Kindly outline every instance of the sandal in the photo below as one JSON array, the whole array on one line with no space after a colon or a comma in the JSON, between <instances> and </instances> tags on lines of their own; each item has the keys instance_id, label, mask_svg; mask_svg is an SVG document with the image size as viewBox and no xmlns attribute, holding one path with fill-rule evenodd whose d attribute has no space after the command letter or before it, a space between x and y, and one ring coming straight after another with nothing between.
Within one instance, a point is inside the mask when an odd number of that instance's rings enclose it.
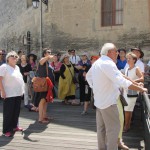
<instances>
[{"instance_id":1,"label":"sandal","mask_svg":"<svg viewBox=\"0 0 150 150\"><path fill-rule=\"evenodd\" d=\"M71 105L74 106L80 106L80 103L76 102L72 102Z\"/></svg>"},{"instance_id":2,"label":"sandal","mask_svg":"<svg viewBox=\"0 0 150 150\"><path fill-rule=\"evenodd\" d=\"M51 117L45 117L44 120L51 121L49 120L54 120L54 118L50 116Z\"/></svg>"},{"instance_id":3,"label":"sandal","mask_svg":"<svg viewBox=\"0 0 150 150\"><path fill-rule=\"evenodd\" d=\"M31 106L31 110L30 108L29 111L38 112L38 108L34 106L32 108Z\"/></svg>"},{"instance_id":4,"label":"sandal","mask_svg":"<svg viewBox=\"0 0 150 150\"><path fill-rule=\"evenodd\" d=\"M127 133L130 129L131 128L126 129L128 128L124 128L123 133Z\"/></svg>"},{"instance_id":5,"label":"sandal","mask_svg":"<svg viewBox=\"0 0 150 150\"><path fill-rule=\"evenodd\" d=\"M39 108L37 106L35 111L38 112L39 110Z\"/></svg>"},{"instance_id":6,"label":"sandal","mask_svg":"<svg viewBox=\"0 0 150 150\"><path fill-rule=\"evenodd\" d=\"M39 123L44 124L48 124L50 122L47 120L41 120L43 121L38 121Z\"/></svg>"},{"instance_id":7,"label":"sandal","mask_svg":"<svg viewBox=\"0 0 150 150\"><path fill-rule=\"evenodd\" d=\"M66 105L70 105L70 103L66 101L62 101L62 104Z\"/></svg>"}]
</instances>

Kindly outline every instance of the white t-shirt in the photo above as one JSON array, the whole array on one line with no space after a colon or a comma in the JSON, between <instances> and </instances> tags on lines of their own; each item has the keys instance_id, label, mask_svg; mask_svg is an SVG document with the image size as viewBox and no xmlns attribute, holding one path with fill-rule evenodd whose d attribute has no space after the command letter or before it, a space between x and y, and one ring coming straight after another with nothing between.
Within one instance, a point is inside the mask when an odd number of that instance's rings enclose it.
<instances>
[{"instance_id":1,"label":"white t-shirt","mask_svg":"<svg viewBox=\"0 0 150 150\"><path fill-rule=\"evenodd\" d=\"M70 56L69 61L73 64L77 65L81 59L79 59L81 58L77 55L73 56Z\"/></svg>"},{"instance_id":2,"label":"white t-shirt","mask_svg":"<svg viewBox=\"0 0 150 150\"><path fill-rule=\"evenodd\" d=\"M16 64L15 68L14 68L7 64L2 64L4 65L0 66L0 76L4 77L3 78L2 83L6 94L6 98L11 97L22 96L24 92L24 83L22 75L20 72L20 70L18 66Z\"/></svg>"},{"instance_id":3,"label":"white t-shirt","mask_svg":"<svg viewBox=\"0 0 150 150\"><path fill-rule=\"evenodd\" d=\"M139 59L138 59L135 65L140 68L141 72L144 73L145 71L145 67L143 62Z\"/></svg>"}]
</instances>

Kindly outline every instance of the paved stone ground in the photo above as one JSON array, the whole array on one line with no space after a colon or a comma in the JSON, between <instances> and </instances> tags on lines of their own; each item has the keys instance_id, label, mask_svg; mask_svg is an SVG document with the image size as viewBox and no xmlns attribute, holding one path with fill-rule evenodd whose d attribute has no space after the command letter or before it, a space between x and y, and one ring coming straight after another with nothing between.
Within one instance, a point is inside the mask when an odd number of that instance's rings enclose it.
<instances>
[{"instance_id":1,"label":"paved stone ground","mask_svg":"<svg viewBox=\"0 0 150 150\"><path fill-rule=\"evenodd\" d=\"M23 135L19 132L15 134L13 138L7 138L3 136L0 136L0 150L32 150L30 149L45 150L97 150L96 126L95 115L95 110L91 109L89 110L89 114L85 116L81 116L81 111L82 113L83 106L70 106L62 105L59 101L55 101L53 104L49 104L48 109L48 114L54 117L53 121L46 125L41 124L37 122L38 113L34 112L29 112L26 108L22 107L19 122L20 126L24 128L25 130ZM141 146L143 142L142 131L143 130L141 121L135 117L134 123L129 133L124 134L123 138L125 143L129 146L131 150L136 150L145 149ZM0 102L0 124L2 124L2 106L2 102ZM2 125L0 127L0 131L2 131Z\"/></svg>"}]
</instances>

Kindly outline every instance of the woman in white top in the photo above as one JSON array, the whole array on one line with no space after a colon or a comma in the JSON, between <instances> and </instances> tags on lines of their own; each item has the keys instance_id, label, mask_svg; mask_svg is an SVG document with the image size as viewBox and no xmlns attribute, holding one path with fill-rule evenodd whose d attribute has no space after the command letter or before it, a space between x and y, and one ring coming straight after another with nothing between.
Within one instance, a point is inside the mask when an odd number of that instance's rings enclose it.
<instances>
[{"instance_id":1,"label":"woman in white top","mask_svg":"<svg viewBox=\"0 0 150 150\"><path fill-rule=\"evenodd\" d=\"M131 52L135 54L137 58L137 60L135 64L135 66L139 67L144 77L145 68L145 65L144 64L141 60L144 56L144 55L143 51L139 48L133 48L132 47ZM123 70L120 71L124 73L127 68L129 67L128 62Z\"/></svg>"},{"instance_id":2,"label":"woman in white top","mask_svg":"<svg viewBox=\"0 0 150 150\"><path fill-rule=\"evenodd\" d=\"M125 121L124 132L126 132L130 129L130 125L132 116L132 114L136 101L138 94L137 92L129 90L125 90L124 92L124 96L127 101L128 105L129 106L125 106L124 111L125 109ZM137 56L133 53L128 53L127 56L127 62L129 66L126 70L125 73L126 76L132 80L136 82L143 82L144 80L141 70L140 71L139 67L135 66L135 64L137 60Z\"/></svg>"},{"instance_id":3,"label":"woman in white top","mask_svg":"<svg viewBox=\"0 0 150 150\"><path fill-rule=\"evenodd\" d=\"M3 135L7 137L9 137L13 135L13 132L22 130L23 129L17 126L20 112L21 98L24 92L24 83L22 75L21 75L19 67L16 64L19 57L18 56L16 53L17 52L11 51L13 52L9 52L6 56L6 59L7 63L0 66L0 86L1 96L3 99Z\"/></svg>"},{"instance_id":4,"label":"woman in white top","mask_svg":"<svg viewBox=\"0 0 150 150\"><path fill-rule=\"evenodd\" d=\"M145 70L144 72L145 68L144 64L141 60L144 56L144 55L143 51L139 48L132 48L131 51L132 52L137 56L137 61L135 65L139 67L142 73L144 74Z\"/></svg>"}]
</instances>

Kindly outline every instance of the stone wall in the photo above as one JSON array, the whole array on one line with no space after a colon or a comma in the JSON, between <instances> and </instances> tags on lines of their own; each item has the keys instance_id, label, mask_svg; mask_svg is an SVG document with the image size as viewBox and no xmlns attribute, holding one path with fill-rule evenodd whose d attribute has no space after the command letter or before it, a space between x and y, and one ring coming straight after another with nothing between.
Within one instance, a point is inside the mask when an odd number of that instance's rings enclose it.
<instances>
[{"instance_id":1,"label":"stone wall","mask_svg":"<svg viewBox=\"0 0 150 150\"><path fill-rule=\"evenodd\" d=\"M43 4L43 47L50 47L55 50L64 50L68 49L73 48L81 50L85 49L92 52L98 50L106 42L111 42L115 43L119 47L124 47L128 48L140 45L144 41L150 39L150 27L149 4L149 0L124 0L124 11L123 26L101 27L101 0L49 0L49 4L47 12L45 10L46 8ZM12 49L17 50L22 49L26 50L26 46L23 45L23 36L26 35L27 31L31 31L31 50L39 50L40 24L40 8L34 10L31 6L31 0L0 0L0 47L4 49L10 50Z\"/></svg>"}]
</instances>

